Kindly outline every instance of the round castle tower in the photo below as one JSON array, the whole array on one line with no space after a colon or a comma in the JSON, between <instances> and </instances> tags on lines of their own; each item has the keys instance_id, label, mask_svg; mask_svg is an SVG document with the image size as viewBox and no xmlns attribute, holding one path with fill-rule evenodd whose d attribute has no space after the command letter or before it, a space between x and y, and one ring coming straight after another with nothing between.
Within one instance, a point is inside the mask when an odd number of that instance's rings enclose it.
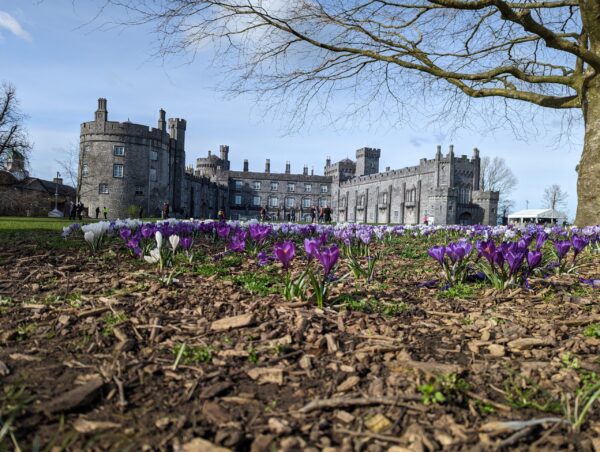
<instances>
[{"instance_id":1,"label":"round castle tower","mask_svg":"<svg viewBox=\"0 0 600 452\"><path fill-rule=\"evenodd\" d=\"M170 119L168 133L164 110L160 110L158 129L129 122L118 122L108 121L106 99L100 97L94 121L81 124L80 139L80 158L78 198L87 208L90 216L94 217L96 208L100 207L100 218L104 207L109 209L109 219L137 216L141 208L144 216L155 216L159 214L164 203L168 201L173 208L175 196L172 182L180 173L175 166L184 165L185 159L183 148L186 121L178 119Z\"/></svg>"}]
</instances>

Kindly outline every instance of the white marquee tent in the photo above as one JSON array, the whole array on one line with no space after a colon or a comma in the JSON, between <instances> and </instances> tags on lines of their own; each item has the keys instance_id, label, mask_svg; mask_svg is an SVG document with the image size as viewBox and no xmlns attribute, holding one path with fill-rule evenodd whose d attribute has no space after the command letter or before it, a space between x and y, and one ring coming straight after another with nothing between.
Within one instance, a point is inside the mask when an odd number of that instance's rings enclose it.
<instances>
[{"instance_id":1,"label":"white marquee tent","mask_svg":"<svg viewBox=\"0 0 600 452\"><path fill-rule=\"evenodd\" d=\"M565 213L552 209L528 209L513 213L508 216L508 220L509 224L541 223L556 224L561 225L568 220Z\"/></svg>"}]
</instances>

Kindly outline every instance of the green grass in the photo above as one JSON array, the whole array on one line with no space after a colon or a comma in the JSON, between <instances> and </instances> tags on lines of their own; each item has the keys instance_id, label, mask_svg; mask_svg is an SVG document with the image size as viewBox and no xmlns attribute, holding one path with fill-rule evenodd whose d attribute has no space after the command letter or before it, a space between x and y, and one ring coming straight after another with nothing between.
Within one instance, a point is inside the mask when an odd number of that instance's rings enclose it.
<instances>
[{"instance_id":1,"label":"green grass","mask_svg":"<svg viewBox=\"0 0 600 452\"><path fill-rule=\"evenodd\" d=\"M0 217L0 232L11 231L36 230L55 231L62 232L63 227L67 226L77 221L67 219L36 217ZM96 220L85 219L85 223L95 222Z\"/></svg>"}]
</instances>

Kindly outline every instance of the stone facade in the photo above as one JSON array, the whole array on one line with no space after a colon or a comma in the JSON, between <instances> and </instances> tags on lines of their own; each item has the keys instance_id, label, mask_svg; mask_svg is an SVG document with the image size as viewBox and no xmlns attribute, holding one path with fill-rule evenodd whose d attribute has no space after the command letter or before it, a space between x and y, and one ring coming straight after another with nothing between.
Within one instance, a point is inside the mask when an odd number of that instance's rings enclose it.
<instances>
[{"instance_id":1,"label":"stone facade","mask_svg":"<svg viewBox=\"0 0 600 452\"><path fill-rule=\"evenodd\" d=\"M99 99L94 121L81 124L81 200L93 211L96 206L109 208L111 217L126 217L143 207L145 215L158 216L165 202L169 203L172 215L214 219L222 208L227 217L233 219L257 218L261 207L265 207L271 219L284 220L293 216L297 221L310 219L311 207L332 207L334 220L375 223L416 224L427 218L431 224L495 224L498 192L483 192L479 190L480 157L477 148L470 159L465 155L456 158L452 145L447 155L443 155L439 146L434 159L420 159L419 165L398 170L379 171L380 149L362 148L356 151L356 161L346 159L333 163L327 157L323 175L316 175L305 166L302 173L292 173L289 161L283 173L271 172L270 159L266 160L264 171L250 171L249 162L245 159L242 171L232 170L229 158L229 146L221 145L218 156L209 151L207 157L197 158L195 167L185 167L185 120L176 118L166 121L164 110L160 110L157 128L134 124L108 121L105 99Z\"/></svg>"}]
</instances>

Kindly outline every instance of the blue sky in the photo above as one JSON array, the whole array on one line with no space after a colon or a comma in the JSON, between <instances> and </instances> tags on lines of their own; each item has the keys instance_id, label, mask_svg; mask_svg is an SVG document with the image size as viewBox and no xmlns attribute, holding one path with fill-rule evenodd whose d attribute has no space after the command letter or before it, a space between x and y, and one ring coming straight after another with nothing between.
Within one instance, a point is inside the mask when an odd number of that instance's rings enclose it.
<instances>
[{"instance_id":1,"label":"blue sky","mask_svg":"<svg viewBox=\"0 0 600 452\"><path fill-rule=\"evenodd\" d=\"M35 145L31 158L31 172L37 177L50 178L59 169L56 161L66 149L79 143L79 123L92 120L98 97L108 98L109 119L155 125L159 108L165 108L168 117L182 117L187 120L186 153L189 165L209 150L217 151L220 144L229 144L233 169L241 169L243 158L249 158L251 170L263 170L265 158L270 158L273 171L283 171L286 160L291 161L293 171L301 172L304 163L321 174L326 154L335 160L354 156L356 149L366 146L380 148L382 152L380 167L398 168L417 164L420 158L434 156L437 143L447 152L449 144L454 144L456 153L471 155L473 147L478 147L483 155L503 157L520 181L512 196L518 209L541 207L544 188L556 182L568 192L568 214L573 218L576 206L576 166L580 156L583 133L581 125L574 126L569 140L559 139L559 116L548 110L532 121L538 131L519 140L508 125L499 127L492 133L476 122L470 130L458 130L451 134L421 120L406 126L383 125L359 118L333 127L325 118L316 117L310 126L294 132L289 131L289 117L279 114L271 114L250 95L232 98L215 89L222 85L223 77L218 68L210 65L203 53L191 63L188 54L165 61L155 57L156 45L150 29L143 27L127 28L105 25L118 11L106 11L102 19L93 21L101 2L62 0L0 0L0 80L13 82L23 111L28 117L26 124ZM330 110L339 111L338 105L332 105Z\"/></svg>"}]
</instances>

